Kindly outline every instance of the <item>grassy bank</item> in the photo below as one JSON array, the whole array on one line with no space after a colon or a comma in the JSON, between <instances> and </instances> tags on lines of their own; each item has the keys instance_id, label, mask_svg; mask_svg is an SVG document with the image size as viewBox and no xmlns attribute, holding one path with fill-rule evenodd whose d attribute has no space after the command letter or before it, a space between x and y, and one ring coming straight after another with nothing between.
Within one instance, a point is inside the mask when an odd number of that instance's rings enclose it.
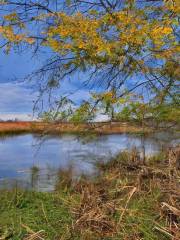
<instances>
[{"instance_id":1,"label":"grassy bank","mask_svg":"<svg viewBox=\"0 0 180 240\"><path fill-rule=\"evenodd\" d=\"M60 172L58 180L56 184L56 191L52 193L40 193L15 189L11 191L3 190L0 193L0 239L11 239L15 240L22 239L30 240L35 239L46 239L53 240L58 239L97 240L101 239L106 240L112 239L117 240L121 239L126 240L142 239L149 240L162 240L169 239L178 240L180 236L179 226L180 222L180 202L179 181L180 171L176 168L178 163L176 163L179 152L174 154L174 161L169 162L170 154L161 153L156 156L149 159L146 166L139 164L137 152L133 152L129 153L125 152L118 155L108 163L99 164L100 175L94 179L88 179L84 177L75 181L72 180L72 171Z\"/></svg>"},{"instance_id":2,"label":"grassy bank","mask_svg":"<svg viewBox=\"0 0 180 240\"><path fill-rule=\"evenodd\" d=\"M9 135L15 135L27 133L32 133L51 134L72 133L92 133L103 134L124 133L140 133L143 131L142 127L138 126L137 124L117 122L111 123L110 122L100 123L83 124L83 123L79 124L71 123L61 123L55 124L51 123L35 122L0 122L0 136ZM152 130L148 128L145 128L144 130L145 132L149 132Z\"/></svg>"}]
</instances>

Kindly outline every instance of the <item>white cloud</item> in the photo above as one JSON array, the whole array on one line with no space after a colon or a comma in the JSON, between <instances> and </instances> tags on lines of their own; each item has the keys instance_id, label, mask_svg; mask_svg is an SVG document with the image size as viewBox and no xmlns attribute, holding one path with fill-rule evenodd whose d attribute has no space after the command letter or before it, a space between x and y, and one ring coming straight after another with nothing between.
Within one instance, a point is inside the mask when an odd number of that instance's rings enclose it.
<instances>
[{"instance_id":1,"label":"white cloud","mask_svg":"<svg viewBox=\"0 0 180 240\"><path fill-rule=\"evenodd\" d=\"M108 115L104 114L97 114L97 116L95 117L93 121L98 122L105 122L110 120L110 117Z\"/></svg>"},{"instance_id":2,"label":"white cloud","mask_svg":"<svg viewBox=\"0 0 180 240\"><path fill-rule=\"evenodd\" d=\"M32 113L33 101L36 97L36 93L32 93L32 91L31 90L26 88L23 84L13 83L7 82L9 83L1 83L0 86L0 118L7 118L5 117L11 118L9 117L15 118L19 118L23 119L28 118L28 114Z\"/></svg>"},{"instance_id":3,"label":"white cloud","mask_svg":"<svg viewBox=\"0 0 180 240\"><path fill-rule=\"evenodd\" d=\"M17 119L23 121L30 121L34 120L33 116L31 114L15 113L10 113L8 114L0 114L0 120L6 121L9 120L13 120Z\"/></svg>"},{"instance_id":4,"label":"white cloud","mask_svg":"<svg viewBox=\"0 0 180 240\"><path fill-rule=\"evenodd\" d=\"M22 83L14 82L2 82L1 80L0 85L0 119L6 120L9 119L13 119L17 118L21 120L31 120L32 118L33 101L38 99L37 98L37 92L33 91ZM68 81L66 81L61 85L60 89L54 92L54 96L55 98L59 96L60 95L68 95L69 98L73 100L76 104L80 104L83 100L87 100L90 98L90 94L88 90L84 88L80 87L79 88L72 83ZM44 107L46 107L46 102L45 100ZM48 98L47 97L46 95L44 99Z\"/></svg>"}]
</instances>

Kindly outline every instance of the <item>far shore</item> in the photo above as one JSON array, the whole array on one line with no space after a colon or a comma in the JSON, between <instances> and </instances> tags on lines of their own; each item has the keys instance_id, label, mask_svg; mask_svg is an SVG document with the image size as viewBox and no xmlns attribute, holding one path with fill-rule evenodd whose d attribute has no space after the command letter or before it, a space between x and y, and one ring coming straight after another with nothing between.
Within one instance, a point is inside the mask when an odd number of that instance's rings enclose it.
<instances>
[{"instance_id":1,"label":"far shore","mask_svg":"<svg viewBox=\"0 0 180 240\"><path fill-rule=\"evenodd\" d=\"M135 133L150 132L153 130L149 128L143 128L137 124L130 123L126 122L107 122L85 123L49 123L34 121L35 122L22 121L18 121L16 122L0 122L0 135L12 134L34 133L51 134L72 133L85 133L87 132L101 134L105 134L126 133Z\"/></svg>"}]
</instances>

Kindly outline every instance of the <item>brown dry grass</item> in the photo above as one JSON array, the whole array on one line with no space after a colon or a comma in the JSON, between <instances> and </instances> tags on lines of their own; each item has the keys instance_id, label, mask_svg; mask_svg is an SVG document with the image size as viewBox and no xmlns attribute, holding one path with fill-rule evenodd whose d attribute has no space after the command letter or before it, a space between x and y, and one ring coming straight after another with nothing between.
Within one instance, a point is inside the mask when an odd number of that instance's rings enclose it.
<instances>
[{"instance_id":1,"label":"brown dry grass","mask_svg":"<svg viewBox=\"0 0 180 240\"><path fill-rule=\"evenodd\" d=\"M127 123L121 123L117 122L111 123L110 122L104 123L95 123L87 124L83 123L79 124L69 123L60 123L56 124L52 123L34 122L0 122L0 134L8 134L29 133L34 133L38 132L46 134L49 133L68 133L89 132L102 134L125 133L130 132L128 133L133 133L142 132L142 128L140 126ZM150 129L145 129L146 132L150 131Z\"/></svg>"},{"instance_id":2,"label":"brown dry grass","mask_svg":"<svg viewBox=\"0 0 180 240\"><path fill-rule=\"evenodd\" d=\"M76 182L68 180L67 185L71 189L70 200L68 203L71 212L74 216L74 220L71 227L72 237L74 233L79 235L79 239L85 240L102 239L120 239L124 240L157 239L169 239L176 240L180 239L180 193L179 189L180 170L176 169L179 153L179 148L172 151L176 152L174 159L174 172L169 170L173 167L169 165L169 156L172 149L165 154L165 158L162 162L161 167L154 162L145 166L138 163L137 154L125 152L114 158L110 163L101 165L101 176L93 181L82 178L82 179ZM64 176L62 179L63 186L59 183L59 188L65 188ZM67 172L69 180L71 173ZM129 168L132 163L134 167ZM72 184L70 187L70 181Z\"/></svg>"}]
</instances>

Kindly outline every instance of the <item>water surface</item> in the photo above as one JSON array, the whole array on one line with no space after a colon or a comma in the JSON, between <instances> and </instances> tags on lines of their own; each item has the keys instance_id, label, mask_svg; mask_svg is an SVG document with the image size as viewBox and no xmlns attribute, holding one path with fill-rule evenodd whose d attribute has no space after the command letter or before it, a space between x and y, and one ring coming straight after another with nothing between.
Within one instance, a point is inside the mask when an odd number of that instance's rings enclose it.
<instances>
[{"instance_id":1,"label":"water surface","mask_svg":"<svg viewBox=\"0 0 180 240\"><path fill-rule=\"evenodd\" d=\"M178 137L168 133L159 133L147 137L142 143L142 137L130 134L119 134L100 136L89 141L86 141L73 135L65 135L60 137L54 136L49 136L44 139L39 138L37 135L30 134L4 138L0 138L0 187L11 187L15 184L19 183L31 188L32 187L38 190L46 191L53 190L56 179L56 174L59 169L67 169L72 166L75 177L82 174L93 175L97 173L96 162L107 160L121 151L135 147L141 151L142 147L145 147L146 154L154 154L161 150L163 146L176 143Z\"/></svg>"}]
</instances>

